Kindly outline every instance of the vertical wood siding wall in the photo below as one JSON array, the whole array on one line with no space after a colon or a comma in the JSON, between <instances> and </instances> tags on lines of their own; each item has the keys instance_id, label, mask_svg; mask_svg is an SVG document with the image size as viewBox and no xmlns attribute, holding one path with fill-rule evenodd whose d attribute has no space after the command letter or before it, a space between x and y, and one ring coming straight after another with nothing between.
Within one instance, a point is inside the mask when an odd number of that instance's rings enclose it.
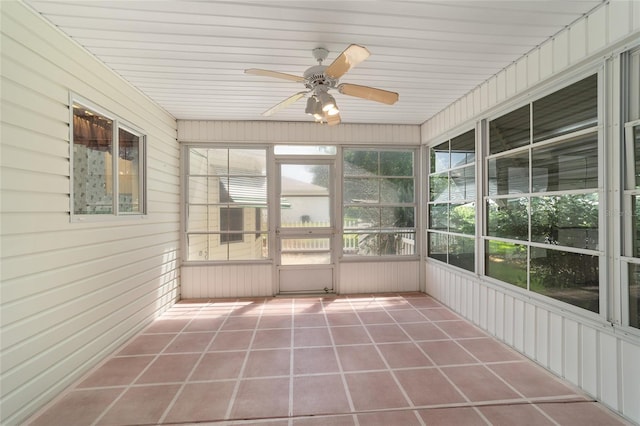
<instances>
[{"instance_id":1,"label":"vertical wood siding wall","mask_svg":"<svg viewBox=\"0 0 640 426\"><path fill-rule=\"evenodd\" d=\"M640 424L640 366L640 344L637 337L629 336L602 323L590 322L566 312L541 305L503 287L486 283L478 278L455 271L434 261L426 263L426 291L487 331L587 392L634 421ZM603 62L614 50L620 51L628 45L637 44L640 33L640 3L631 1L611 1L577 22L488 80L422 125L421 136L423 143L436 143L448 133L481 118L493 109L500 108L516 98L528 95L553 77L594 59L601 58Z\"/></svg>"},{"instance_id":2,"label":"vertical wood siding wall","mask_svg":"<svg viewBox=\"0 0 640 426\"><path fill-rule=\"evenodd\" d=\"M178 138L179 142L206 143L240 143L287 144L294 143L313 144L407 146L420 144L420 126L394 125L344 124L334 127L321 126L315 123L295 122L199 121L178 120ZM181 291L183 297L221 297L272 296L276 289L273 265L185 265L182 269ZM338 275L339 289L341 293L356 293L395 291L413 291L418 289L419 262L383 262L345 263L338 264Z\"/></svg>"},{"instance_id":3,"label":"vertical wood siding wall","mask_svg":"<svg viewBox=\"0 0 640 426\"><path fill-rule=\"evenodd\" d=\"M1 217L1 365L2 391L0 424L18 424L115 349L153 318L175 302L178 296L179 276L179 153L175 120L21 3L1 2L1 35L2 57L1 80L2 96ZM147 132L148 188L148 217L86 223L70 223L69 91L76 93Z\"/></svg>"}]
</instances>

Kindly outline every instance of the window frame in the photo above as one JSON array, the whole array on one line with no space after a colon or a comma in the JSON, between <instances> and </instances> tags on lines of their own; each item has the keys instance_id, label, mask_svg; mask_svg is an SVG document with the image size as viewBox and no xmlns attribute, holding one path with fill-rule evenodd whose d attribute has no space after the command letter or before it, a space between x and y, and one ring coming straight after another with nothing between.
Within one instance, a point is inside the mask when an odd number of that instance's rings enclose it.
<instances>
[{"instance_id":1,"label":"window frame","mask_svg":"<svg viewBox=\"0 0 640 426\"><path fill-rule=\"evenodd\" d=\"M147 171L147 133L143 130L91 101L76 94L70 92L69 101L69 156L70 196L69 206L70 222L74 223L81 222L101 222L117 220L127 220L135 218L139 219L148 216ZM76 195L75 182L78 177L74 167L75 161L74 123L75 115L74 110L76 105L110 120L112 124L112 138L111 185L113 189L112 200L112 211L108 213L76 213L75 208ZM123 130L139 138L138 145L138 163L137 167L138 175L137 187L139 198L138 203L139 207L137 211L120 211L120 187L119 178L120 174L119 161L120 157L119 130Z\"/></svg>"}]
</instances>

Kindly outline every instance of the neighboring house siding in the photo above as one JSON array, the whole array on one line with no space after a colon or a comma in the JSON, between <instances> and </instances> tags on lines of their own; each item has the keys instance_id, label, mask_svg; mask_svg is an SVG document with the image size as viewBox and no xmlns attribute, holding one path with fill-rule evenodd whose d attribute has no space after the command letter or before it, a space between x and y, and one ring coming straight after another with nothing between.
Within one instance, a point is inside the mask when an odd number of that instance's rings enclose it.
<instances>
[{"instance_id":1,"label":"neighboring house siding","mask_svg":"<svg viewBox=\"0 0 640 426\"><path fill-rule=\"evenodd\" d=\"M8 1L0 3L2 60L1 201L1 341L2 395L0 424L18 424L62 391L176 301L179 296L179 149L176 139L176 120L169 115L65 36L19 2ZM75 93L144 130L147 136L147 217L70 224L69 92Z\"/></svg>"},{"instance_id":2,"label":"neighboring house siding","mask_svg":"<svg viewBox=\"0 0 640 426\"><path fill-rule=\"evenodd\" d=\"M545 304L511 290L509 285L497 285L483 278L462 272L437 262L426 261L426 291L485 330L588 393L635 422L640 423L640 369L637 364L640 357L640 343L637 336L628 334L604 321L594 321ZM614 57L624 50L637 45L640 34L640 3L631 1L611 1L567 28L485 82L422 125L421 134L423 143L433 144L501 108L506 108L531 95L546 89L547 84L552 84L577 68L599 62L610 76L620 72L619 63ZM613 131L606 130L607 146L613 146L618 143ZM605 113L620 112L609 97ZM615 118L607 117L611 129L620 125ZM616 93L617 87L611 87L608 93Z\"/></svg>"}]
</instances>

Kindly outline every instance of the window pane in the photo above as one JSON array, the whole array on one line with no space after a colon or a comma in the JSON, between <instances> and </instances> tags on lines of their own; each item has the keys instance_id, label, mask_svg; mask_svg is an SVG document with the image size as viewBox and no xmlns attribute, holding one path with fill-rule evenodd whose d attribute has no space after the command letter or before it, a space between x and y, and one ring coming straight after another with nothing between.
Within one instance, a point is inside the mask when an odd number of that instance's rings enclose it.
<instances>
[{"instance_id":1,"label":"window pane","mask_svg":"<svg viewBox=\"0 0 640 426\"><path fill-rule=\"evenodd\" d=\"M632 256L636 257L640 257L640 195L632 196L632 209L633 215L631 219L632 230L631 232L633 251Z\"/></svg>"},{"instance_id":2,"label":"window pane","mask_svg":"<svg viewBox=\"0 0 640 426\"><path fill-rule=\"evenodd\" d=\"M533 192L556 191L596 188L598 187L598 157L597 134L595 133L570 141L564 141L560 143L533 150L532 159L534 177L533 182Z\"/></svg>"},{"instance_id":3,"label":"window pane","mask_svg":"<svg viewBox=\"0 0 640 426\"><path fill-rule=\"evenodd\" d=\"M274 148L274 153L277 155L336 155L337 150L336 146L316 145L276 145Z\"/></svg>"},{"instance_id":4,"label":"window pane","mask_svg":"<svg viewBox=\"0 0 640 426\"><path fill-rule=\"evenodd\" d=\"M533 103L533 138L534 142L555 137L597 125L597 75L593 75L543 98Z\"/></svg>"},{"instance_id":5,"label":"window pane","mask_svg":"<svg viewBox=\"0 0 640 426\"><path fill-rule=\"evenodd\" d=\"M210 223L216 223L219 212L217 208L212 208L210 211L210 207L205 205L189 205L188 208L186 223L188 232L205 232L211 230L219 230L210 228Z\"/></svg>"},{"instance_id":6,"label":"window pane","mask_svg":"<svg viewBox=\"0 0 640 426\"><path fill-rule=\"evenodd\" d=\"M451 171L450 176L450 200L474 200L476 195L475 176L475 166L470 166L464 168Z\"/></svg>"},{"instance_id":7,"label":"window pane","mask_svg":"<svg viewBox=\"0 0 640 426\"><path fill-rule=\"evenodd\" d=\"M475 161L475 130L471 130L451 140L451 167L461 166L462 165L471 163Z\"/></svg>"},{"instance_id":8,"label":"window pane","mask_svg":"<svg viewBox=\"0 0 640 426\"><path fill-rule=\"evenodd\" d=\"M281 260L282 265L323 264L331 264L330 238L282 238L281 242L282 246Z\"/></svg>"},{"instance_id":9,"label":"window pane","mask_svg":"<svg viewBox=\"0 0 640 426\"><path fill-rule=\"evenodd\" d=\"M113 158L111 154L113 150L113 124L111 120L80 105L73 104L73 201L75 214L113 214Z\"/></svg>"},{"instance_id":10,"label":"window pane","mask_svg":"<svg viewBox=\"0 0 640 426\"><path fill-rule=\"evenodd\" d=\"M383 203L413 203L414 199L414 178L385 178L387 179L382 179L380 183L381 197L380 201Z\"/></svg>"},{"instance_id":11,"label":"window pane","mask_svg":"<svg viewBox=\"0 0 640 426\"><path fill-rule=\"evenodd\" d=\"M433 173L448 169L451 167L450 162L450 156L449 141L447 141L431 148L430 149L430 172Z\"/></svg>"},{"instance_id":12,"label":"window pane","mask_svg":"<svg viewBox=\"0 0 640 426\"><path fill-rule=\"evenodd\" d=\"M430 201L445 202L449 200L449 178L448 173L444 173L430 176L429 183Z\"/></svg>"},{"instance_id":13,"label":"window pane","mask_svg":"<svg viewBox=\"0 0 640 426\"><path fill-rule=\"evenodd\" d=\"M531 235L532 241L564 246L598 250L598 194L581 194L579 195L565 195L559 196L537 197L531 198Z\"/></svg>"},{"instance_id":14,"label":"window pane","mask_svg":"<svg viewBox=\"0 0 640 426\"><path fill-rule=\"evenodd\" d=\"M595 256L531 247L531 275L530 290L594 312L599 312L599 257Z\"/></svg>"},{"instance_id":15,"label":"window pane","mask_svg":"<svg viewBox=\"0 0 640 426\"><path fill-rule=\"evenodd\" d=\"M443 262L447 262L448 242L448 237L446 234L432 233L428 233L428 256L435 259L439 260Z\"/></svg>"},{"instance_id":16,"label":"window pane","mask_svg":"<svg viewBox=\"0 0 640 426\"><path fill-rule=\"evenodd\" d=\"M499 199L495 200L491 199L487 201L487 234L491 236L514 239L524 240L528 240L528 201L526 197L517 198Z\"/></svg>"},{"instance_id":17,"label":"window pane","mask_svg":"<svg viewBox=\"0 0 640 426\"><path fill-rule=\"evenodd\" d=\"M380 225L380 211L378 207L347 207L344 211L344 227L347 229L357 229L379 227Z\"/></svg>"},{"instance_id":18,"label":"window pane","mask_svg":"<svg viewBox=\"0 0 640 426\"><path fill-rule=\"evenodd\" d=\"M384 207L380 209L381 227L389 228L393 227L397 228L408 227L414 227L414 207Z\"/></svg>"},{"instance_id":19,"label":"window pane","mask_svg":"<svg viewBox=\"0 0 640 426\"><path fill-rule=\"evenodd\" d=\"M431 204L429 207L429 228L432 229L446 231L448 230L448 212L449 204Z\"/></svg>"},{"instance_id":20,"label":"window pane","mask_svg":"<svg viewBox=\"0 0 640 426\"><path fill-rule=\"evenodd\" d=\"M119 135L118 142L119 146L118 173L119 184L118 188L119 194L119 212L142 213L141 192L141 178L140 174L141 170L141 138L123 129L119 129Z\"/></svg>"},{"instance_id":21,"label":"window pane","mask_svg":"<svg viewBox=\"0 0 640 426\"><path fill-rule=\"evenodd\" d=\"M226 244L222 246L228 248L228 255L227 259L213 259L216 260L259 260L268 258L268 245L267 234L253 235L245 234L242 241L231 244Z\"/></svg>"},{"instance_id":22,"label":"window pane","mask_svg":"<svg viewBox=\"0 0 640 426\"><path fill-rule=\"evenodd\" d=\"M453 265L472 272L475 271L475 240L471 238L462 237L450 235L449 238L449 264Z\"/></svg>"},{"instance_id":23,"label":"window pane","mask_svg":"<svg viewBox=\"0 0 640 426\"><path fill-rule=\"evenodd\" d=\"M529 193L529 156L528 152L522 152L517 154L496 158L490 159L488 164L489 172L489 186L488 191L489 195L499 195Z\"/></svg>"},{"instance_id":24,"label":"window pane","mask_svg":"<svg viewBox=\"0 0 640 426\"><path fill-rule=\"evenodd\" d=\"M633 141L634 145L635 163L635 187L640 189L640 126L635 126L633 129Z\"/></svg>"},{"instance_id":25,"label":"window pane","mask_svg":"<svg viewBox=\"0 0 640 426\"><path fill-rule=\"evenodd\" d=\"M190 160L189 175L228 175L228 149L202 149L192 148L190 151Z\"/></svg>"},{"instance_id":26,"label":"window pane","mask_svg":"<svg viewBox=\"0 0 640 426\"><path fill-rule=\"evenodd\" d=\"M414 174L413 169L413 151L380 151L380 176L404 176L413 177Z\"/></svg>"},{"instance_id":27,"label":"window pane","mask_svg":"<svg viewBox=\"0 0 640 426\"><path fill-rule=\"evenodd\" d=\"M343 183L344 187L344 193L343 198L345 203L378 203L380 199L379 190L380 180L375 178L345 178Z\"/></svg>"},{"instance_id":28,"label":"window pane","mask_svg":"<svg viewBox=\"0 0 640 426\"><path fill-rule=\"evenodd\" d=\"M401 255L415 255L415 233L412 229L405 232L383 232L373 231L369 232L347 233L344 234L345 246L349 242L352 247L349 247L345 254L352 254L366 256Z\"/></svg>"},{"instance_id":29,"label":"window pane","mask_svg":"<svg viewBox=\"0 0 640 426\"><path fill-rule=\"evenodd\" d=\"M498 241L487 241L486 246L485 265L486 275L494 278L523 288L527 288L527 247L524 245L509 243Z\"/></svg>"},{"instance_id":30,"label":"window pane","mask_svg":"<svg viewBox=\"0 0 640 426\"><path fill-rule=\"evenodd\" d=\"M344 151L344 162L343 164L345 176L379 176L379 154L377 151L346 149Z\"/></svg>"},{"instance_id":31,"label":"window pane","mask_svg":"<svg viewBox=\"0 0 640 426\"><path fill-rule=\"evenodd\" d=\"M629 264L629 273L628 271L629 279L629 325L636 328L640 328L640 265L636 264Z\"/></svg>"},{"instance_id":32,"label":"window pane","mask_svg":"<svg viewBox=\"0 0 640 426\"><path fill-rule=\"evenodd\" d=\"M496 119L489 121L490 133L490 155L509 150L529 144L530 136L530 114L529 105L527 105Z\"/></svg>"},{"instance_id":33,"label":"window pane","mask_svg":"<svg viewBox=\"0 0 640 426\"><path fill-rule=\"evenodd\" d=\"M471 235L475 234L476 214L475 203L471 202L472 203L456 204L450 204L450 231L453 232Z\"/></svg>"},{"instance_id":34,"label":"window pane","mask_svg":"<svg viewBox=\"0 0 640 426\"><path fill-rule=\"evenodd\" d=\"M253 175L266 176L266 157L264 149L229 149L229 175Z\"/></svg>"},{"instance_id":35,"label":"window pane","mask_svg":"<svg viewBox=\"0 0 640 426\"><path fill-rule=\"evenodd\" d=\"M205 261L209 259L209 235L205 234L187 234L187 260L194 261Z\"/></svg>"},{"instance_id":36,"label":"window pane","mask_svg":"<svg viewBox=\"0 0 640 426\"><path fill-rule=\"evenodd\" d=\"M204 175L208 174L208 150L203 148L189 148L189 175Z\"/></svg>"},{"instance_id":37,"label":"window pane","mask_svg":"<svg viewBox=\"0 0 640 426\"><path fill-rule=\"evenodd\" d=\"M259 205L264 206L267 202L267 182L266 177L230 177L227 179L221 179L222 187L220 188L225 197L221 196L221 201L230 203L254 205Z\"/></svg>"}]
</instances>

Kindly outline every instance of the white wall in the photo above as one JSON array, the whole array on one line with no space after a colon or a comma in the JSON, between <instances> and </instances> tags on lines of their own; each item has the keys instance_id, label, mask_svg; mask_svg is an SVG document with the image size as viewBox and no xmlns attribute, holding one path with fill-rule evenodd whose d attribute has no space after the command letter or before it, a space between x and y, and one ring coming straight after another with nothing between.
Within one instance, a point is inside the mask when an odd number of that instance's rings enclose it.
<instances>
[{"instance_id":1,"label":"white wall","mask_svg":"<svg viewBox=\"0 0 640 426\"><path fill-rule=\"evenodd\" d=\"M420 126L396 125L343 124L335 127L324 126L308 122L196 121L178 120L178 140L182 143L249 143L272 144L333 144L393 146L418 146L420 141ZM237 264L215 264L203 265L189 264L182 267L182 297L220 297L271 296L278 290L275 282L275 265L270 263L257 265ZM337 266L338 292L343 293L361 293L407 291L416 291L419 287L419 262L382 262L372 259L364 262L339 262Z\"/></svg>"},{"instance_id":2,"label":"white wall","mask_svg":"<svg viewBox=\"0 0 640 426\"><path fill-rule=\"evenodd\" d=\"M429 259L426 263L426 291L471 321L558 375L581 388L613 409L635 422L640 423L640 339L636 333L630 333L604 320L588 319L530 297L505 285L496 284ZM615 55L640 43L640 3L636 1L612 1L604 4L592 14L580 20L508 67L438 114L421 126L421 137L424 144L437 143L456 130L471 125L488 114L534 95L573 71L587 65L605 66L605 74L619 70ZM619 119L612 118L614 111L620 111L616 105L609 105L606 126L603 131L609 150L616 142L614 127L620 126ZM607 90L615 94L617 89L613 83ZM617 81L610 74L604 81Z\"/></svg>"},{"instance_id":3,"label":"white wall","mask_svg":"<svg viewBox=\"0 0 640 426\"><path fill-rule=\"evenodd\" d=\"M2 390L0 423L4 425L18 424L65 388L176 301L179 287L179 155L175 120L21 3L2 0L0 25L2 57L1 80L1 187L1 368ZM144 218L86 223L70 223L69 91L76 93L144 130L148 136L148 216Z\"/></svg>"}]
</instances>

